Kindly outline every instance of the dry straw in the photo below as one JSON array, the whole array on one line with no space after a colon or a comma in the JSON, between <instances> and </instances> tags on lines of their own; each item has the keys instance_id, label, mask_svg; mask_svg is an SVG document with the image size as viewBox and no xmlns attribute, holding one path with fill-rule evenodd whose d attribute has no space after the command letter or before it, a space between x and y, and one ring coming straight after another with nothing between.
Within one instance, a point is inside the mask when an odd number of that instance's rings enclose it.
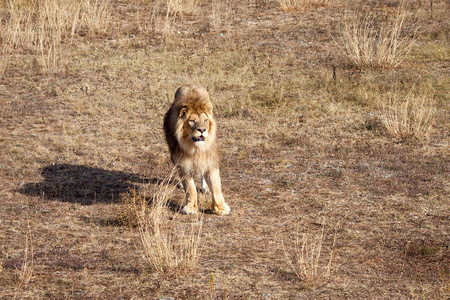
<instances>
[{"instance_id":1,"label":"dry straw","mask_svg":"<svg viewBox=\"0 0 450 300\"><path fill-rule=\"evenodd\" d=\"M277 0L282 10L286 12L301 10L302 10L309 7L319 6L323 6L327 5L332 1L330 0Z\"/></svg>"},{"instance_id":2,"label":"dry straw","mask_svg":"<svg viewBox=\"0 0 450 300\"><path fill-rule=\"evenodd\" d=\"M310 283L326 280L330 277L332 261L334 256L334 248L336 240L336 234L334 234L332 247L328 259L322 258L323 244L325 237L324 226L323 226L318 234L311 234L305 233L300 237L298 230L296 236L293 253L289 253L284 246L284 241L283 246L287 261L288 264L300 280Z\"/></svg>"},{"instance_id":3,"label":"dry straw","mask_svg":"<svg viewBox=\"0 0 450 300\"><path fill-rule=\"evenodd\" d=\"M211 23L215 28L223 26L225 27L231 24L232 17L233 11L232 13L232 8L230 4L231 0L215 0L211 1L211 16L210 14Z\"/></svg>"},{"instance_id":4,"label":"dry straw","mask_svg":"<svg viewBox=\"0 0 450 300\"><path fill-rule=\"evenodd\" d=\"M152 8L147 14L144 10L138 13L138 19L140 30L145 33L154 32L162 35L166 39L172 38L175 33L174 28L174 24L178 18L182 18L186 15L192 15L197 11L199 0L157 0L152 4Z\"/></svg>"},{"instance_id":5,"label":"dry straw","mask_svg":"<svg viewBox=\"0 0 450 300\"><path fill-rule=\"evenodd\" d=\"M95 34L102 33L106 31L109 14L108 6L109 0L83 0L79 1L69 0L24 0L20 1L10 0L0 2L0 8L2 12L0 16L0 51L3 56L1 70L5 71L8 60L4 57L9 57L15 53L30 52L40 54L42 59L42 64L47 71L56 70L62 53L62 43L66 38L73 37L77 32L82 31L91 32Z\"/></svg>"},{"instance_id":6,"label":"dry straw","mask_svg":"<svg viewBox=\"0 0 450 300\"><path fill-rule=\"evenodd\" d=\"M410 51L414 43L414 34L404 35L405 20L408 12L405 8L405 1L401 1L394 20L390 22L384 22L378 19L377 15L373 13L369 13L364 15L358 14L355 16L349 16L344 20L343 25L341 38L338 44L347 57L360 69L386 69L395 67L402 63Z\"/></svg>"},{"instance_id":7,"label":"dry straw","mask_svg":"<svg viewBox=\"0 0 450 300\"><path fill-rule=\"evenodd\" d=\"M17 282L16 290L18 291L26 287L32 278L34 270L34 257L33 238L30 220L28 220L27 224L27 228L25 236L25 245L24 256L22 265L21 269L19 273L18 284Z\"/></svg>"},{"instance_id":8,"label":"dry straw","mask_svg":"<svg viewBox=\"0 0 450 300\"><path fill-rule=\"evenodd\" d=\"M406 96L402 96L399 92L393 92L390 94L387 102L382 103L382 122L388 133L390 135L397 139L402 140L416 139L422 141L429 139L434 124L435 108L433 99L427 95L414 95L412 89Z\"/></svg>"},{"instance_id":9,"label":"dry straw","mask_svg":"<svg viewBox=\"0 0 450 300\"><path fill-rule=\"evenodd\" d=\"M31 222L29 214L27 210L27 226L25 230L25 236L24 247L22 251L19 251L22 253L21 258L13 270L4 267L0 258L0 278L13 283L14 288L11 294L6 293L0 288L0 300L4 297L11 299L24 299L27 294L27 289L35 274L35 253L33 235Z\"/></svg>"},{"instance_id":10,"label":"dry straw","mask_svg":"<svg viewBox=\"0 0 450 300\"><path fill-rule=\"evenodd\" d=\"M190 223L179 222L177 218L178 215L170 216L169 202L175 192L178 181L173 180L175 168L165 180L164 180L156 187L150 200L146 200L144 196L138 195L135 191L131 191L127 196L122 198L126 210L126 214L132 214L131 223L136 223L140 234L140 238L145 260L149 267L155 271L161 273L169 273L176 274L189 271L197 265L200 254L200 248L202 228L202 221L201 217L197 217Z\"/></svg>"}]
</instances>

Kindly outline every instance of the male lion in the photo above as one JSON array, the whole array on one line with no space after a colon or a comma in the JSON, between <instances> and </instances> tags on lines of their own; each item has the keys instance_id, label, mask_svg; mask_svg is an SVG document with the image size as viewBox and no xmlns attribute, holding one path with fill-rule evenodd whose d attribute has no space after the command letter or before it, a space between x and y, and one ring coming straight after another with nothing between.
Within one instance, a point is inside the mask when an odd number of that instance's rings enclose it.
<instances>
[{"instance_id":1,"label":"male lion","mask_svg":"<svg viewBox=\"0 0 450 300\"><path fill-rule=\"evenodd\" d=\"M202 177L202 186L204 178L212 194L212 208L213 212L220 215L224 215L230 212L229 206L225 203L221 187L221 182L219 172L219 148L216 139L216 124L213 114L213 107L210 101L209 95L204 87L197 85L184 85L179 87L175 94L175 99L170 108L164 116L164 128L166 140L169 147L172 162L177 166L184 189L186 193L186 205L182 208L182 213L187 214L194 214L198 211L197 196L197 192L194 180L195 176Z\"/></svg>"}]
</instances>

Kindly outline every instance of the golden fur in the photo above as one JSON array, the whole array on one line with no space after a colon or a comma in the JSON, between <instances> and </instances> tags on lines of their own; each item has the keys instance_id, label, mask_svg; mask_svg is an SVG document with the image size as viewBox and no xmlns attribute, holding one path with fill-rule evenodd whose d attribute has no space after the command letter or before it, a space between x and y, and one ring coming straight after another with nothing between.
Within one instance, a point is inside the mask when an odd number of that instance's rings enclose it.
<instances>
[{"instance_id":1,"label":"golden fur","mask_svg":"<svg viewBox=\"0 0 450 300\"><path fill-rule=\"evenodd\" d=\"M230 213L230 208L224 201L221 186L219 171L219 149L216 137L216 124L213 113L213 107L210 101L209 94L202 86L196 85L183 85L175 92L175 99L164 118L164 128L166 140L169 147L172 162L178 167L180 175L186 194L186 204L181 211L186 214L192 214L198 212L197 195L194 179L195 176L202 176L205 180L212 194L212 210L216 213L221 215Z\"/></svg>"}]
</instances>

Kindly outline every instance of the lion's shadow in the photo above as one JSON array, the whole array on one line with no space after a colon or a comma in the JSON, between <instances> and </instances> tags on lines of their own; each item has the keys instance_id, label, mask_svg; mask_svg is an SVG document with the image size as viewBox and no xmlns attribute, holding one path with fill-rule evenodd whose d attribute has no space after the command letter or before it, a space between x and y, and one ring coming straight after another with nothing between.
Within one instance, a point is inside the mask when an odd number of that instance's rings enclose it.
<instances>
[{"instance_id":1,"label":"lion's shadow","mask_svg":"<svg viewBox=\"0 0 450 300\"><path fill-rule=\"evenodd\" d=\"M53 199L65 202L71 202L89 205L98 202L105 202L110 203L118 201L120 194L128 191L131 189L139 189L139 184L148 183L158 184L159 179L146 179L135 174L125 172L106 170L98 168L80 165L64 164L55 164L44 167L40 169L41 173L44 178L42 182L25 184L19 191L24 194L34 196L40 196L46 199Z\"/></svg>"},{"instance_id":2,"label":"lion's shadow","mask_svg":"<svg viewBox=\"0 0 450 300\"><path fill-rule=\"evenodd\" d=\"M111 203L120 202L120 198L121 194L134 190L139 193L139 190L147 184L157 185L174 184L176 185L178 181L174 179L167 180L155 177L153 178L145 178L136 174L119 171L114 171L81 165L63 164L53 164L39 169L44 179L40 182L34 183L27 183L21 187L18 191L23 194L31 196L37 196L46 199L89 205L96 203ZM184 196L179 194L168 201L168 208L177 213L181 210ZM212 214L212 209L198 209L202 213ZM152 202L152 196L146 197L149 204Z\"/></svg>"}]
</instances>

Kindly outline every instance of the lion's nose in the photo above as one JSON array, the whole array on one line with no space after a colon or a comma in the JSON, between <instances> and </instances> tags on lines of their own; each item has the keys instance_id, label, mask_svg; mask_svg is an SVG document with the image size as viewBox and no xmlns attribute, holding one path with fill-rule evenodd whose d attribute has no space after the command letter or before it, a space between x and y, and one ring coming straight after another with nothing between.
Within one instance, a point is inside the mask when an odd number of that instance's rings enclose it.
<instances>
[{"instance_id":1,"label":"lion's nose","mask_svg":"<svg viewBox=\"0 0 450 300\"><path fill-rule=\"evenodd\" d=\"M197 128L197 131L201 132L199 133L203 133L207 130L204 128Z\"/></svg>"}]
</instances>

